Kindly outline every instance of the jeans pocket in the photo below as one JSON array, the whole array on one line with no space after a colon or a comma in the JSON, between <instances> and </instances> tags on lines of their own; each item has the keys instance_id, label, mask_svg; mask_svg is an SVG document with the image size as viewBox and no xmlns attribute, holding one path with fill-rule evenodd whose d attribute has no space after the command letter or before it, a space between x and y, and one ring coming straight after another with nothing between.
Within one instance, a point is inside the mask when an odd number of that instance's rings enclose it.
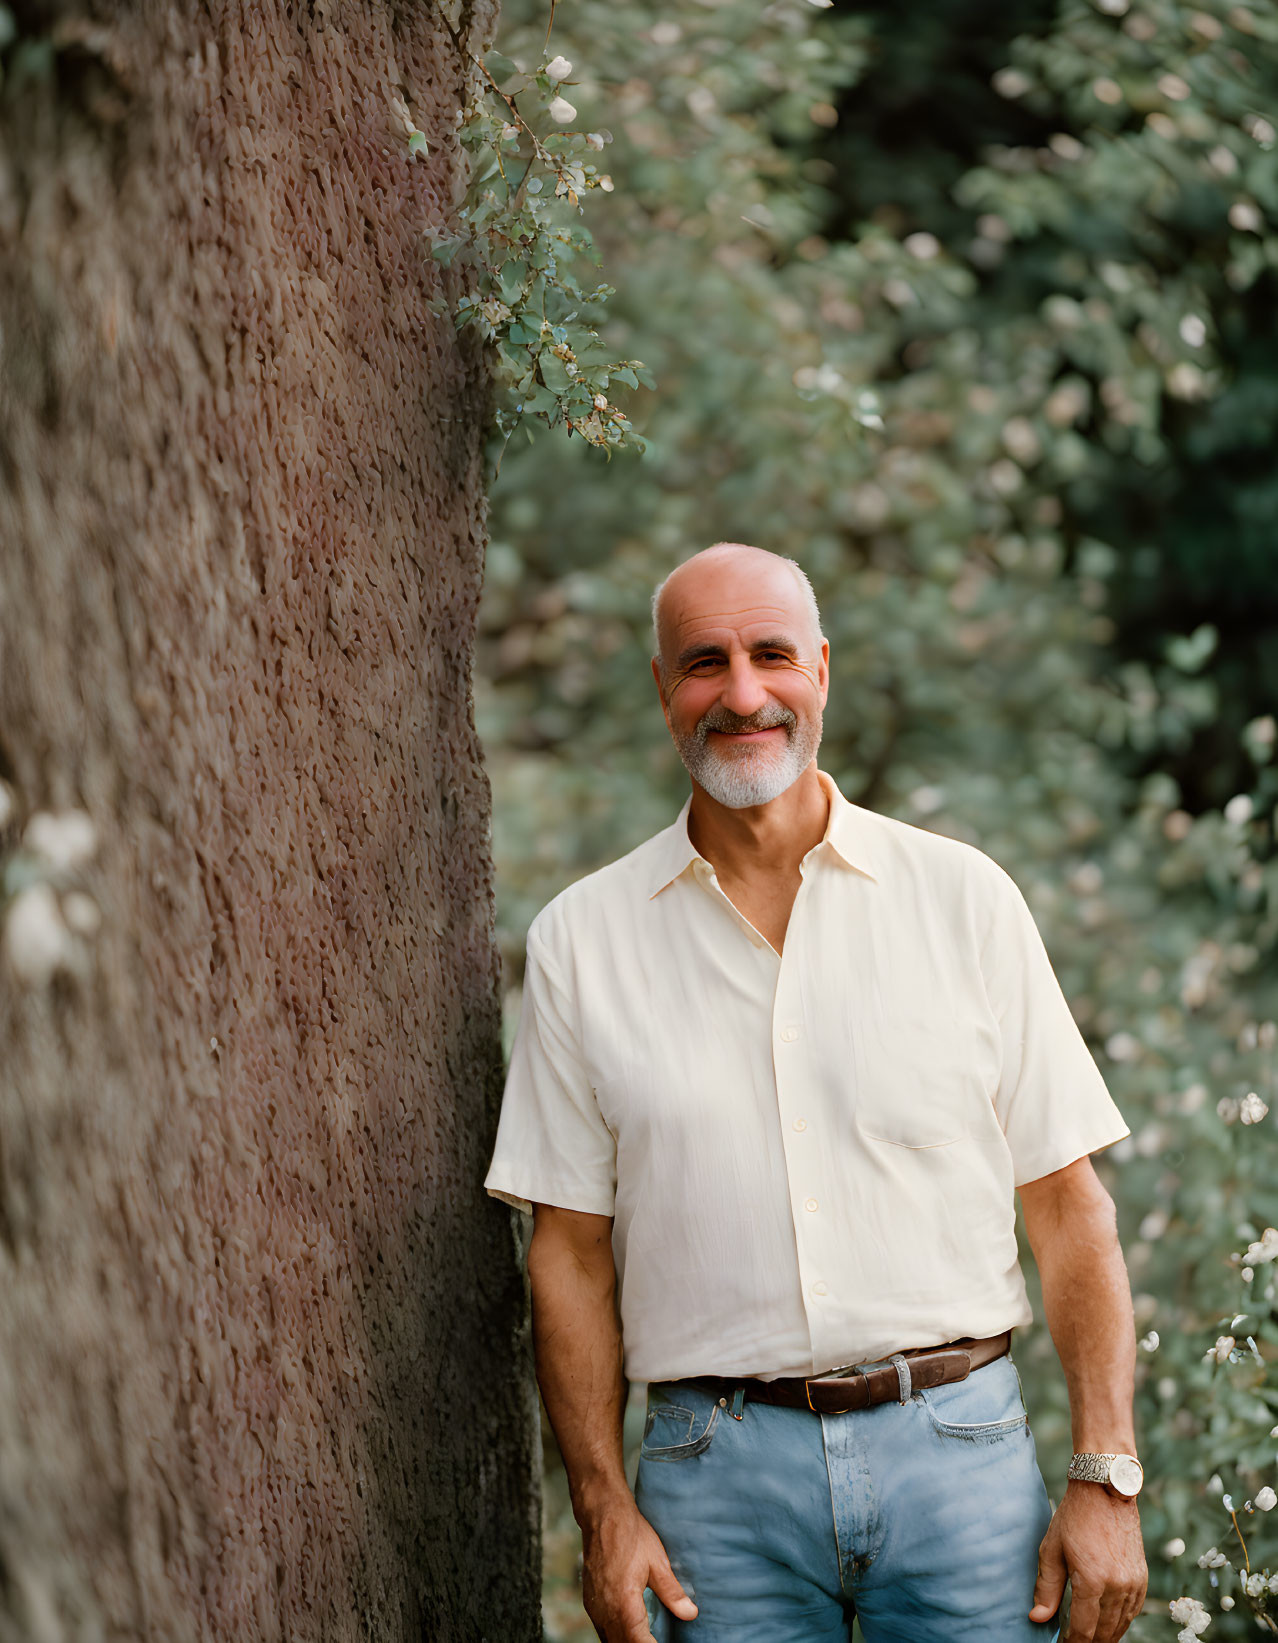
<instances>
[{"instance_id":1,"label":"jeans pocket","mask_svg":"<svg viewBox=\"0 0 1278 1643\"><path fill-rule=\"evenodd\" d=\"M942 1437L973 1442L991 1442L1028 1430L1028 1417L1022 1394L1019 1373L1008 1354L992 1363L970 1373L965 1380L922 1390L917 1394L924 1405L934 1430Z\"/></svg>"},{"instance_id":2,"label":"jeans pocket","mask_svg":"<svg viewBox=\"0 0 1278 1643\"><path fill-rule=\"evenodd\" d=\"M675 1396L663 1396L650 1387L640 1454L641 1458L654 1461L676 1461L703 1453L711 1445L721 1410L720 1405L710 1395L688 1396L683 1389L677 1394L683 1401L675 1401Z\"/></svg>"}]
</instances>

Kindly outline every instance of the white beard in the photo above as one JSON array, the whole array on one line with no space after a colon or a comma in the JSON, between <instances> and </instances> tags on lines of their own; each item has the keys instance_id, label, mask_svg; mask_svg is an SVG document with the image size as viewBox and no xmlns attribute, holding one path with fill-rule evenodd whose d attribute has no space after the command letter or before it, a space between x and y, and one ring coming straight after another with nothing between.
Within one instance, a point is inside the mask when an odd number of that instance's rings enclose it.
<instances>
[{"instance_id":1,"label":"white beard","mask_svg":"<svg viewBox=\"0 0 1278 1643\"><path fill-rule=\"evenodd\" d=\"M815 758L823 727L820 717L800 724L793 712L778 705L741 720L712 708L689 736L675 738L680 756L692 778L712 797L727 808L738 809L769 803L787 790ZM786 727L786 742L781 748L744 744L715 750L708 743L708 732L715 729L737 730L770 728L776 724Z\"/></svg>"}]
</instances>

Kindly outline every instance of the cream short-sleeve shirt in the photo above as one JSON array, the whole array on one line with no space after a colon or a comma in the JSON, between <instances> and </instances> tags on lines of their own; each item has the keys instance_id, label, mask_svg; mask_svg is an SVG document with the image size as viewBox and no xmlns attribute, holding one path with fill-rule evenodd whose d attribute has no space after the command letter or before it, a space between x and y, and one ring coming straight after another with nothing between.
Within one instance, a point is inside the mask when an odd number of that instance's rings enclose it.
<instances>
[{"instance_id":1,"label":"cream short-sleeve shirt","mask_svg":"<svg viewBox=\"0 0 1278 1643\"><path fill-rule=\"evenodd\" d=\"M645 1382L697 1374L806 1375L968 1335L982 1337L1032 1321L1015 1240L1014 1190L1130 1133L1069 1010L1026 902L1011 877L980 849L850 804L822 772L831 807L825 838L808 853L780 955L732 904L687 835L688 804L669 828L552 899L530 927L522 1004L486 1190L527 1212L533 1201L611 1216L626 1377Z\"/></svg>"}]
</instances>

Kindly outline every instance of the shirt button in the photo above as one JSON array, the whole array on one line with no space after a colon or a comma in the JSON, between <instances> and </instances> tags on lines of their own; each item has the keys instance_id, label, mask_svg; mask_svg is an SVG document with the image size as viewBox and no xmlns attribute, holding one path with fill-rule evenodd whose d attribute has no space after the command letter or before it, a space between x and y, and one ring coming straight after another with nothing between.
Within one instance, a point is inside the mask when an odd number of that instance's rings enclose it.
<instances>
[{"instance_id":1,"label":"shirt button","mask_svg":"<svg viewBox=\"0 0 1278 1643\"><path fill-rule=\"evenodd\" d=\"M822 1281L818 1281L811 1286L811 1293L815 1296L825 1296L827 1293L827 1287L826 1283Z\"/></svg>"},{"instance_id":2,"label":"shirt button","mask_svg":"<svg viewBox=\"0 0 1278 1643\"><path fill-rule=\"evenodd\" d=\"M793 1042L799 1035L799 1029L794 1026L787 1026L781 1029L780 1036L784 1042Z\"/></svg>"},{"instance_id":3,"label":"shirt button","mask_svg":"<svg viewBox=\"0 0 1278 1643\"><path fill-rule=\"evenodd\" d=\"M818 1201L813 1197L809 1197L805 1202L805 1209L811 1212L815 1212L818 1208Z\"/></svg>"},{"instance_id":4,"label":"shirt button","mask_svg":"<svg viewBox=\"0 0 1278 1643\"><path fill-rule=\"evenodd\" d=\"M807 1120L802 1118L797 1118L793 1124L793 1128L797 1131L804 1131L807 1127Z\"/></svg>"}]
</instances>

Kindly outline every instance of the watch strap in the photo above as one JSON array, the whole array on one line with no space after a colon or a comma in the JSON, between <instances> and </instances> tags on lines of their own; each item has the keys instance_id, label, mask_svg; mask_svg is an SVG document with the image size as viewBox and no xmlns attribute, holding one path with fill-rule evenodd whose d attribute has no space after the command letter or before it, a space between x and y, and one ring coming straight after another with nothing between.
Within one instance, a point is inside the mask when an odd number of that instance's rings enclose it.
<instances>
[{"instance_id":1,"label":"watch strap","mask_svg":"<svg viewBox=\"0 0 1278 1643\"><path fill-rule=\"evenodd\" d=\"M1072 1455L1067 1475L1070 1480L1090 1481L1102 1484L1109 1483L1111 1463L1118 1457L1112 1453L1105 1454L1099 1453L1083 1452Z\"/></svg>"}]
</instances>

